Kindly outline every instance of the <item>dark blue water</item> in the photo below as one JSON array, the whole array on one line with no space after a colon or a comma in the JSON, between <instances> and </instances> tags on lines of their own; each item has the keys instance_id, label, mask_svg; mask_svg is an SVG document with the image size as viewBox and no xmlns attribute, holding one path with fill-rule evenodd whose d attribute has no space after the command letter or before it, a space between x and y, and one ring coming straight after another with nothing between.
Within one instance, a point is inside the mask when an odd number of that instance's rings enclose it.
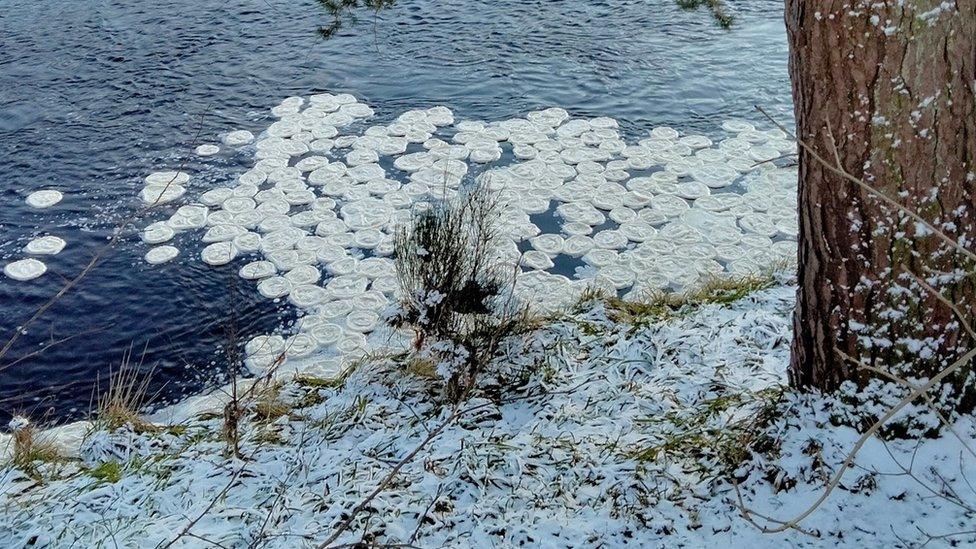
<instances>
[{"instance_id":1,"label":"dark blue water","mask_svg":"<svg viewBox=\"0 0 976 549\"><path fill-rule=\"evenodd\" d=\"M230 3L201 0L133 1L3 0L0 21L0 264L23 255L19 250L33 236L52 233L69 241L64 253L47 259L49 273L26 284L0 277L0 340L4 340L102 248L115 226L140 205L135 197L147 172L180 167L196 175L188 196L240 174L248 160L244 152L203 159L190 156L196 136L213 143L218 133L236 129L262 130L271 121L267 110L285 97L325 91L349 92L371 104L381 119L411 108L447 104L461 118L502 119L540 107L561 106L576 115L615 116L630 136L658 124L713 134L722 118L756 118L752 105L761 104L788 120L790 107L781 1L749 0L735 3L737 20L731 32L719 29L705 12L683 12L670 0L548 0L501 2L476 0L400 0L394 9L375 15L367 11L330 41L321 40L314 30L331 18L312 0L240 0ZM36 323L0 363L29 357L0 371L0 409L3 415L20 410L59 421L86 415L97 380L120 362L128 348L154 370L152 392L168 401L219 382L227 371L218 354L231 318L243 338L273 329L291 314L259 299L253 285L235 281L237 267L211 268L198 261L199 245L189 235L175 239L182 256L172 263L151 268L141 260L145 249L132 230L85 280ZM62 203L48 210L31 210L22 199L39 188L57 188L66 194ZM50 341L83 334L33 357L28 356Z\"/></svg>"}]
</instances>

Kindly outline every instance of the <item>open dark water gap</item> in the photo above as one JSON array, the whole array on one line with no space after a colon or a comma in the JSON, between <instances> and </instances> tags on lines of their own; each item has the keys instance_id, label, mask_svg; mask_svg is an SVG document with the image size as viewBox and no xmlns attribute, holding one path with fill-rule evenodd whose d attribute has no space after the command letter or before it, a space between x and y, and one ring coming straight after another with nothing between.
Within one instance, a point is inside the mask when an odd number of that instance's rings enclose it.
<instances>
[{"instance_id":1,"label":"open dark water gap","mask_svg":"<svg viewBox=\"0 0 976 549\"><path fill-rule=\"evenodd\" d=\"M408 109L444 104L454 110L457 118L497 120L556 105L575 115L616 117L631 140L655 125L672 125L681 131L714 134L723 118L759 119L752 107L758 103L788 120L791 112L781 1L751 0L735 3L737 20L731 32L718 28L707 13L680 11L671 0L582 0L499 2L475 0L400 0L394 9L375 16L367 12L329 41L320 40L314 29L330 19L312 0L241 0L234 3L182 0L161 2L5 0L0 17L0 264L23 256L21 249L35 235L54 234L69 242L63 253L47 258L48 274L28 283L0 277L0 336L3 340L69 278L73 277L104 243L117 223L140 205L136 196L144 176L153 171L183 167L194 176L188 197L230 181L249 165L249 153L227 151L205 160L191 155L195 134L212 143L220 133L242 128L258 133L273 121L268 110L287 96L327 91L352 93L372 106L381 121ZM260 298L252 285L237 279L235 264L215 269L198 261L201 244L185 233L174 240L182 255L172 263L151 267L142 260L146 247L131 233L76 290L48 312L0 363L5 364L61 337L84 334L0 372L0 417L19 410L61 421L86 415L96 379L118 365L128 349L155 369L152 391L169 401L220 382L226 373L217 351L224 341L226 320L233 315L242 339L272 330L294 314ZM23 202L29 192L50 187L64 192L65 200L49 210L33 210Z\"/></svg>"}]
</instances>

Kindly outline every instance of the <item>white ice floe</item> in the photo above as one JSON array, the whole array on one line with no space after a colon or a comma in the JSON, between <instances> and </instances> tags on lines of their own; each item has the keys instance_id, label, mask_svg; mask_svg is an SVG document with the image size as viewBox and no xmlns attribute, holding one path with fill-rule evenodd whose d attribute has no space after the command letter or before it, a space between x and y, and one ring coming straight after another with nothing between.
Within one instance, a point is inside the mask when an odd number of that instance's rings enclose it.
<instances>
[{"instance_id":1,"label":"white ice floe","mask_svg":"<svg viewBox=\"0 0 976 549\"><path fill-rule=\"evenodd\" d=\"M39 255L55 255L61 252L66 245L65 239L55 236L47 235L32 240L25 246L24 251L30 254Z\"/></svg>"},{"instance_id":2,"label":"white ice floe","mask_svg":"<svg viewBox=\"0 0 976 549\"><path fill-rule=\"evenodd\" d=\"M184 195L186 191L186 187L173 183L154 186L146 186L140 193L140 197L144 203L152 205L168 203L178 199Z\"/></svg>"},{"instance_id":3,"label":"white ice floe","mask_svg":"<svg viewBox=\"0 0 976 549\"><path fill-rule=\"evenodd\" d=\"M153 245L165 242L171 240L176 234L174 229L165 222L161 221L151 223L141 231L140 236L142 240L148 244Z\"/></svg>"},{"instance_id":4,"label":"white ice floe","mask_svg":"<svg viewBox=\"0 0 976 549\"><path fill-rule=\"evenodd\" d=\"M216 266L224 265L232 261L237 255L238 251L232 242L223 241L214 243L207 246L201 251L201 259L209 265Z\"/></svg>"},{"instance_id":5,"label":"white ice floe","mask_svg":"<svg viewBox=\"0 0 976 549\"><path fill-rule=\"evenodd\" d=\"M255 136L250 132L246 130L237 130L228 133L224 136L223 141L226 145L233 146L242 146L252 142Z\"/></svg>"},{"instance_id":6,"label":"white ice floe","mask_svg":"<svg viewBox=\"0 0 976 549\"><path fill-rule=\"evenodd\" d=\"M150 264L154 265L164 263L170 261L179 255L179 250L173 246L167 245L152 247L145 255L145 261Z\"/></svg>"},{"instance_id":7,"label":"white ice floe","mask_svg":"<svg viewBox=\"0 0 976 549\"><path fill-rule=\"evenodd\" d=\"M168 241L175 232L205 228L203 258L208 264L226 264L240 254L252 255L239 268L239 276L256 282L258 293L269 299L284 299L305 314L302 331L310 330L315 317L330 326L313 338L322 347L296 350L288 360L307 353L309 366L322 355L363 352L379 322L372 317L397 300L399 289L391 256L395 228L410 221L412 209L426 201L453 196L476 179L497 193L499 209L496 258L505 265L524 265L516 287L519 297L548 310L569 301L588 283L633 296L649 290L691 286L711 274L755 272L795 251L795 169L766 162L794 146L779 133L759 130L748 122L728 121L722 127L732 135L717 140L660 126L632 143L611 117L580 118L556 107L501 121L459 121L444 107L406 111L387 123L362 123L374 110L347 94L319 94L307 99L288 98L272 110L277 119L256 139L254 164L237 178L236 186L207 190L193 204L179 208L167 222L150 224L141 234L148 244ZM170 171L149 175L145 193L173 201L190 179L188 174ZM242 146L254 138L248 132L233 132L224 137ZM161 193L165 184L178 185L177 192ZM508 146L516 158L500 161ZM577 270L564 275L552 272L556 268ZM253 365L270 363L263 357Z\"/></svg>"},{"instance_id":8,"label":"white ice floe","mask_svg":"<svg viewBox=\"0 0 976 549\"><path fill-rule=\"evenodd\" d=\"M276 299L287 295L292 290L292 285L290 281L283 277L279 276L272 276L263 279L257 286L258 292L263 296L269 299Z\"/></svg>"},{"instance_id":9,"label":"white ice floe","mask_svg":"<svg viewBox=\"0 0 976 549\"><path fill-rule=\"evenodd\" d=\"M218 145L210 144L204 144L196 147L195 152L198 156L204 156L202 157L212 156L220 152L220 148Z\"/></svg>"},{"instance_id":10,"label":"white ice floe","mask_svg":"<svg viewBox=\"0 0 976 549\"><path fill-rule=\"evenodd\" d=\"M48 208L57 204L63 199L63 195L60 191L48 189L44 190L36 191L27 196L25 201L30 207L41 209Z\"/></svg>"},{"instance_id":11,"label":"white ice floe","mask_svg":"<svg viewBox=\"0 0 976 549\"><path fill-rule=\"evenodd\" d=\"M47 270L46 264L34 258L28 258L11 262L5 265L4 270L5 275L13 280L22 281L28 281L36 278L44 274Z\"/></svg>"}]
</instances>

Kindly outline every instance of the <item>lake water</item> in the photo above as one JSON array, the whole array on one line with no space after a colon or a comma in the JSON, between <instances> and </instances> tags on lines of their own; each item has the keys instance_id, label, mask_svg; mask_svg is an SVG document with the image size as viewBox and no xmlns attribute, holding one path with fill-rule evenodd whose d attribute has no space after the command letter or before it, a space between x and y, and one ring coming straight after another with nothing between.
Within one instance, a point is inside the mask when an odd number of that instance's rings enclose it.
<instances>
[{"instance_id":1,"label":"lake water","mask_svg":"<svg viewBox=\"0 0 976 549\"><path fill-rule=\"evenodd\" d=\"M488 2L476 0L400 0L394 8L376 15L365 11L328 42L314 31L331 18L313 1L243 0L231 4L181 0L157 2L6 0L0 22L0 264L23 256L22 247L33 237L51 233L68 241L64 252L46 259L48 274L27 283L0 277L0 337L4 340L99 251L118 223L141 205L136 196L147 173L182 166L202 189L231 180L253 162L249 152L228 152L206 159L190 154L198 142L216 142L218 134L240 128L259 133L273 120L268 110L287 96L326 92L349 92L372 106L383 121L411 108L447 105L461 118L497 120L556 105L575 115L615 117L626 135L636 136L652 126L668 124L684 131L714 134L723 118L759 119L753 107L760 104L786 121L790 116L787 48L780 1L751 0L736 3L733 29L721 30L704 11L682 11L670 0ZM219 382L226 377L218 352L232 317L242 339L274 329L295 314L259 298L253 286L237 279L236 266L209 267L198 261L199 239L183 236L175 240L182 253L175 262L151 267L141 259L146 249L132 230L79 287L54 306L0 362L0 367L65 336L78 337L0 371L0 410L4 416L22 411L60 421L86 415L98 382L130 352L154 371L152 390L164 402ZM54 187L66 195L53 209L35 210L23 203L29 192Z\"/></svg>"}]
</instances>

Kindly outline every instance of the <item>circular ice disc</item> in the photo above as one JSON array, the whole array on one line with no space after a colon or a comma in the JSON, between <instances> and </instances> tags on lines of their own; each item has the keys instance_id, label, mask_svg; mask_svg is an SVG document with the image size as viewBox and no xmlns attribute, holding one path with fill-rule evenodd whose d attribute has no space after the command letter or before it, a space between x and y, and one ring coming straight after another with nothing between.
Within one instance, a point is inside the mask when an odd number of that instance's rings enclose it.
<instances>
[{"instance_id":1,"label":"circular ice disc","mask_svg":"<svg viewBox=\"0 0 976 549\"><path fill-rule=\"evenodd\" d=\"M327 270L334 275L337 276L349 275L356 272L359 260L350 256L346 255L331 262L327 266Z\"/></svg>"},{"instance_id":2,"label":"circular ice disc","mask_svg":"<svg viewBox=\"0 0 976 549\"><path fill-rule=\"evenodd\" d=\"M722 261L729 262L735 261L745 256L743 248L735 244L727 245L729 244L724 244L715 246L715 257Z\"/></svg>"},{"instance_id":3,"label":"circular ice disc","mask_svg":"<svg viewBox=\"0 0 976 549\"><path fill-rule=\"evenodd\" d=\"M207 225L208 212L207 208L203 206L199 206L187 205L179 208L170 218L167 223L172 229L177 230L199 229Z\"/></svg>"},{"instance_id":4,"label":"circular ice disc","mask_svg":"<svg viewBox=\"0 0 976 549\"><path fill-rule=\"evenodd\" d=\"M530 240L532 247L551 256L555 256L563 252L564 240L560 235L552 234L542 234L532 238Z\"/></svg>"},{"instance_id":5,"label":"circular ice disc","mask_svg":"<svg viewBox=\"0 0 976 549\"><path fill-rule=\"evenodd\" d=\"M622 223L633 220L637 217L637 213L631 208L624 206L620 206L611 210L607 216L616 223Z\"/></svg>"},{"instance_id":6,"label":"circular ice disc","mask_svg":"<svg viewBox=\"0 0 976 549\"><path fill-rule=\"evenodd\" d=\"M400 286L399 282L395 276L382 276L372 281L371 290L375 290L384 294L385 295L392 295L400 289Z\"/></svg>"},{"instance_id":7,"label":"circular ice disc","mask_svg":"<svg viewBox=\"0 0 976 549\"><path fill-rule=\"evenodd\" d=\"M671 127L664 126L660 127L656 127L650 131L650 135L654 138L668 140L676 140L679 136L679 132Z\"/></svg>"},{"instance_id":8,"label":"circular ice disc","mask_svg":"<svg viewBox=\"0 0 976 549\"><path fill-rule=\"evenodd\" d=\"M598 268L603 267L612 263L617 259L618 254L615 250L598 248L595 248L582 256L583 261L588 264Z\"/></svg>"},{"instance_id":9,"label":"circular ice disc","mask_svg":"<svg viewBox=\"0 0 976 549\"><path fill-rule=\"evenodd\" d=\"M668 194L655 196L650 202L652 208L661 212L670 218L678 216L691 208L686 201L674 195L669 195Z\"/></svg>"},{"instance_id":10,"label":"circular ice disc","mask_svg":"<svg viewBox=\"0 0 976 549\"><path fill-rule=\"evenodd\" d=\"M229 241L248 232L245 228L235 225L216 225L208 229L201 239L204 243L208 243Z\"/></svg>"},{"instance_id":11,"label":"circular ice disc","mask_svg":"<svg viewBox=\"0 0 976 549\"><path fill-rule=\"evenodd\" d=\"M573 235L564 240L561 252L572 257L580 257L587 253L595 247L594 241L590 237L583 235Z\"/></svg>"},{"instance_id":12,"label":"circular ice disc","mask_svg":"<svg viewBox=\"0 0 976 549\"><path fill-rule=\"evenodd\" d=\"M629 240L635 242L643 242L651 238L658 232L651 224L639 219L634 220L622 223L618 229L621 234Z\"/></svg>"},{"instance_id":13,"label":"circular ice disc","mask_svg":"<svg viewBox=\"0 0 976 549\"><path fill-rule=\"evenodd\" d=\"M522 265L531 269L544 270L551 269L554 265L548 254L538 250L530 250L523 253L520 262Z\"/></svg>"},{"instance_id":14,"label":"circular ice disc","mask_svg":"<svg viewBox=\"0 0 976 549\"><path fill-rule=\"evenodd\" d=\"M748 214L739 219L739 224L745 231L769 237L776 235L779 230L771 218L767 215L759 213Z\"/></svg>"},{"instance_id":15,"label":"circular ice disc","mask_svg":"<svg viewBox=\"0 0 976 549\"><path fill-rule=\"evenodd\" d=\"M362 229L354 233L353 241L353 245L362 249L374 249L384 238L384 234L380 231L376 229Z\"/></svg>"},{"instance_id":16,"label":"circular ice disc","mask_svg":"<svg viewBox=\"0 0 976 549\"><path fill-rule=\"evenodd\" d=\"M682 198L693 200L699 199L707 196L710 194L710 190L708 186L698 181L688 181L690 182L680 183L676 185L674 194Z\"/></svg>"},{"instance_id":17,"label":"circular ice disc","mask_svg":"<svg viewBox=\"0 0 976 549\"><path fill-rule=\"evenodd\" d=\"M161 204L170 202L179 198L185 194L186 189L182 186L178 184L172 184L161 186L151 186L143 188L139 195L145 204Z\"/></svg>"},{"instance_id":18,"label":"circular ice disc","mask_svg":"<svg viewBox=\"0 0 976 549\"><path fill-rule=\"evenodd\" d=\"M731 185L739 176L738 171L726 164L705 164L700 167L693 169L690 174L694 179L712 188L719 188Z\"/></svg>"},{"instance_id":19,"label":"circular ice disc","mask_svg":"<svg viewBox=\"0 0 976 549\"><path fill-rule=\"evenodd\" d=\"M187 173L178 171L162 171L152 173L145 178L145 185L149 187L164 187L168 185L184 185L191 179Z\"/></svg>"},{"instance_id":20,"label":"circular ice disc","mask_svg":"<svg viewBox=\"0 0 976 549\"><path fill-rule=\"evenodd\" d=\"M335 319L344 317L353 310L353 306L351 302L343 299L324 303L318 310L318 315L328 319Z\"/></svg>"},{"instance_id":21,"label":"circular ice disc","mask_svg":"<svg viewBox=\"0 0 976 549\"><path fill-rule=\"evenodd\" d=\"M288 294L292 288L291 282L280 276L272 276L263 280L259 283L257 288L259 293L263 296L270 299L274 299L282 297Z\"/></svg>"},{"instance_id":22,"label":"circular ice disc","mask_svg":"<svg viewBox=\"0 0 976 549\"><path fill-rule=\"evenodd\" d=\"M583 236L591 234L594 229L589 224L577 222L568 222L561 225L562 231L569 235L578 235Z\"/></svg>"},{"instance_id":23,"label":"circular ice disc","mask_svg":"<svg viewBox=\"0 0 976 549\"><path fill-rule=\"evenodd\" d=\"M773 254L784 259L791 259L795 260L797 256L797 243L793 241L786 240L782 241L774 242L770 249Z\"/></svg>"},{"instance_id":24,"label":"circular ice disc","mask_svg":"<svg viewBox=\"0 0 976 549\"><path fill-rule=\"evenodd\" d=\"M220 149L219 146L211 144L204 144L196 147L195 152L198 156L212 156L218 153Z\"/></svg>"},{"instance_id":25,"label":"circular ice disc","mask_svg":"<svg viewBox=\"0 0 976 549\"><path fill-rule=\"evenodd\" d=\"M367 343L366 337L362 334L353 332L351 333L346 333L342 339L336 344L336 350L346 355L353 356L361 355L365 350Z\"/></svg>"},{"instance_id":26,"label":"circular ice disc","mask_svg":"<svg viewBox=\"0 0 976 549\"><path fill-rule=\"evenodd\" d=\"M298 228L293 225L291 217L284 215L270 215L259 223L258 228L260 231L268 233L276 233L289 228ZM267 244L267 246L271 246L273 244Z\"/></svg>"},{"instance_id":27,"label":"circular ice disc","mask_svg":"<svg viewBox=\"0 0 976 549\"><path fill-rule=\"evenodd\" d=\"M249 280L257 280L269 277L275 275L277 271L273 263L269 261L254 261L241 267L238 274L243 278Z\"/></svg>"},{"instance_id":28,"label":"circular ice disc","mask_svg":"<svg viewBox=\"0 0 976 549\"><path fill-rule=\"evenodd\" d=\"M726 131L732 133L739 133L747 131L754 131L755 127L751 124L747 122L739 120L727 120L722 123L721 127Z\"/></svg>"},{"instance_id":29,"label":"circular ice disc","mask_svg":"<svg viewBox=\"0 0 976 549\"><path fill-rule=\"evenodd\" d=\"M344 331L342 327L336 324L327 322L316 325L309 329L308 333L322 346L330 346L334 345L342 338Z\"/></svg>"},{"instance_id":30,"label":"circular ice disc","mask_svg":"<svg viewBox=\"0 0 976 549\"><path fill-rule=\"evenodd\" d=\"M280 335L259 335L249 340L245 345L245 353L250 356L255 355L279 355L284 351L285 345L285 341Z\"/></svg>"},{"instance_id":31,"label":"circular ice disc","mask_svg":"<svg viewBox=\"0 0 976 549\"><path fill-rule=\"evenodd\" d=\"M596 277L597 284L607 284L618 290L629 287L634 283L635 275L633 270L625 266L616 264L612 264L601 268Z\"/></svg>"},{"instance_id":32,"label":"circular ice disc","mask_svg":"<svg viewBox=\"0 0 976 549\"><path fill-rule=\"evenodd\" d=\"M294 284L288 296L289 302L300 308L308 309L325 302L328 297L326 290L319 286L312 284Z\"/></svg>"},{"instance_id":33,"label":"circular ice disc","mask_svg":"<svg viewBox=\"0 0 976 549\"><path fill-rule=\"evenodd\" d=\"M708 164L725 162L728 158L727 154L723 151L719 149L702 149L695 152L695 156L701 160L704 163Z\"/></svg>"},{"instance_id":34,"label":"circular ice disc","mask_svg":"<svg viewBox=\"0 0 976 549\"><path fill-rule=\"evenodd\" d=\"M365 291L368 285L368 280L366 277L356 274L338 276L330 280L327 285L327 289L337 297L344 299L353 297Z\"/></svg>"},{"instance_id":35,"label":"circular ice disc","mask_svg":"<svg viewBox=\"0 0 976 549\"><path fill-rule=\"evenodd\" d=\"M501 157L502 152L500 148L495 149L476 149L471 151L470 158L471 162L482 164L490 163L499 160Z\"/></svg>"},{"instance_id":36,"label":"circular ice disc","mask_svg":"<svg viewBox=\"0 0 976 549\"><path fill-rule=\"evenodd\" d=\"M145 261L148 263L153 265L167 262L177 257L179 253L178 249L172 246L166 245L151 248L145 255Z\"/></svg>"},{"instance_id":37,"label":"circular ice disc","mask_svg":"<svg viewBox=\"0 0 976 549\"><path fill-rule=\"evenodd\" d=\"M200 197L200 202L209 206L217 206L223 203L223 202L234 195L233 190L229 188L223 187L210 190L204 193Z\"/></svg>"},{"instance_id":38,"label":"circular ice disc","mask_svg":"<svg viewBox=\"0 0 976 549\"><path fill-rule=\"evenodd\" d=\"M238 130L236 131L232 131L225 135L223 139L224 143L230 146L241 146L247 144L254 140L254 135L250 132L246 130Z\"/></svg>"},{"instance_id":39,"label":"circular ice disc","mask_svg":"<svg viewBox=\"0 0 976 549\"><path fill-rule=\"evenodd\" d=\"M51 207L59 202L63 199L63 195L60 191L54 190L40 190L32 193L26 198L26 202L29 206L40 209Z\"/></svg>"},{"instance_id":40,"label":"circular ice disc","mask_svg":"<svg viewBox=\"0 0 976 549\"><path fill-rule=\"evenodd\" d=\"M64 240L55 236L49 235L37 238L28 243L25 247L25 251L30 254L41 255L55 255L61 252L67 244Z\"/></svg>"},{"instance_id":41,"label":"circular ice disc","mask_svg":"<svg viewBox=\"0 0 976 549\"><path fill-rule=\"evenodd\" d=\"M660 225L666 222L668 218L668 214L661 210L653 208L646 208L638 211L638 219L652 225Z\"/></svg>"},{"instance_id":42,"label":"circular ice disc","mask_svg":"<svg viewBox=\"0 0 976 549\"><path fill-rule=\"evenodd\" d=\"M708 137L700 135L689 135L678 140L678 143L694 149L700 149L712 146L712 141Z\"/></svg>"},{"instance_id":43,"label":"circular ice disc","mask_svg":"<svg viewBox=\"0 0 976 549\"><path fill-rule=\"evenodd\" d=\"M749 156L742 156L740 157L732 157L727 160L727 165L731 168L740 172L745 173L753 170L759 167Z\"/></svg>"},{"instance_id":44,"label":"circular ice disc","mask_svg":"<svg viewBox=\"0 0 976 549\"><path fill-rule=\"evenodd\" d=\"M318 347L318 343L310 336L306 334L296 334L288 338L285 345L285 355L292 358L299 358L311 355Z\"/></svg>"},{"instance_id":45,"label":"circular ice disc","mask_svg":"<svg viewBox=\"0 0 976 549\"><path fill-rule=\"evenodd\" d=\"M259 234L248 231L234 237L232 241L235 247L242 253L251 253L260 250L262 238Z\"/></svg>"},{"instance_id":46,"label":"circular ice disc","mask_svg":"<svg viewBox=\"0 0 976 549\"><path fill-rule=\"evenodd\" d=\"M147 226L141 233L141 237L143 241L149 244L158 244L172 239L176 232L165 222L159 220Z\"/></svg>"},{"instance_id":47,"label":"circular ice disc","mask_svg":"<svg viewBox=\"0 0 976 549\"><path fill-rule=\"evenodd\" d=\"M357 265L357 272L372 280L385 276L395 274L395 268L392 260L378 257L371 257L359 261Z\"/></svg>"},{"instance_id":48,"label":"circular ice disc","mask_svg":"<svg viewBox=\"0 0 976 549\"><path fill-rule=\"evenodd\" d=\"M742 202L741 196L733 193L722 193L701 197L695 201L695 209L700 209L708 211L717 212L725 211Z\"/></svg>"},{"instance_id":49,"label":"circular ice disc","mask_svg":"<svg viewBox=\"0 0 976 549\"><path fill-rule=\"evenodd\" d=\"M348 330L359 333L366 333L372 331L377 325L379 321L379 315L375 312L371 310L355 310L348 314L345 320Z\"/></svg>"},{"instance_id":50,"label":"circular ice disc","mask_svg":"<svg viewBox=\"0 0 976 549\"><path fill-rule=\"evenodd\" d=\"M321 276L318 269L311 265L299 265L287 272L284 276L287 279L295 286L313 284L317 282Z\"/></svg>"},{"instance_id":51,"label":"circular ice disc","mask_svg":"<svg viewBox=\"0 0 976 549\"><path fill-rule=\"evenodd\" d=\"M37 259L29 258L10 262L4 268L4 272L7 277L19 281L26 281L34 279L44 274L47 269L46 265Z\"/></svg>"},{"instance_id":52,"label":"circular ice disc","mask_svg":"<svg viewBox=\"0 0 976 549\"><path fill-rule=\"evenodd\" d=\"M596 233L593 237L594 244L599 248L612 249L622 249L626 247L628 243L628 238L620 230L606 230Z\"/></svg>"},{"instance_id":53,"label":"circular ice disc","mask_svg":"<svg viewBox=\"0 0 976 549\"><path fill-rule=\"evenodd\" d=\"M388 298L383 293L377 289L374 288L353 298L352 301L354 308L367 310L380 311L388 306L390 302Z\"/></svg>"},{"instance_id":54,"label":"circular ice disc","mask_svg":"<svg viewBox=\"0 0 976 549\"><path fill-rule=\"evenodd\" d=\"M202 260L209 265L216 266L224 265L230 262L236 257L238 252L232 242L218 242L207 246L202 250L201 255Z\"/></svg>"}]
</instances>

